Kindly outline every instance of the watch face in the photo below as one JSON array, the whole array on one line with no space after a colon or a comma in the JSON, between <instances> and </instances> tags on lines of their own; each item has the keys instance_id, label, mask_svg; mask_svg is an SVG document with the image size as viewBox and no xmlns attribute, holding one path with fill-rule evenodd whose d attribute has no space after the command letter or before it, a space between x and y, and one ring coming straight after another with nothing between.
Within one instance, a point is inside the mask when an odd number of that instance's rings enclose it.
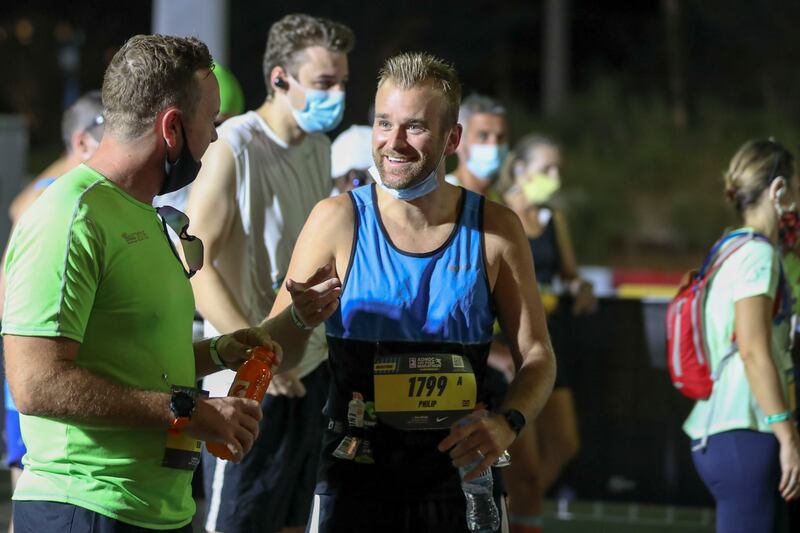
<instances>
[{"instance_id":1,"label":"watch face","mask_svg":"<svg viewBox=\"0 0 800 533\"><path fill-rule=\"evenodd\" d=\"M194 407L194 400L187 394L183 392L176 392L172 395L171 406L173 413L176 417L189 417Z\"/></svg>"},{"instance_id":2,"label":"watch face","mask_svg":"<svg viewBox=\"0 0 800 533\"><path fill-rule=\"evenodd\" d=\"M525 419L523 415L518 411L514 409L509 409L511 410L506 411L505 416L513 430L518 433L522 430L525 424Z\"/></svg>"}]
</instances>

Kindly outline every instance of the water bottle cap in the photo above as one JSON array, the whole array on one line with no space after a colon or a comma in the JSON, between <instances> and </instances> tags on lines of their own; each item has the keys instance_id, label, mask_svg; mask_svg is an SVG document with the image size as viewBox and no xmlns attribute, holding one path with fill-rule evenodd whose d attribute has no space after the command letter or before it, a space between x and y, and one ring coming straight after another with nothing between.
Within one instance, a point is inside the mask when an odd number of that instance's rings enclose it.
<instances>
[{"instance_id":1,"label":"water bottle cap","mask_svg":"<svg viewBox=\"0 0 800 533\"><path fill-rule=\"evenodd\" d=\"M276 356L272 349L268 347L264 346L255 346L251 351L251 357L259 359L264 361L271 365L275 364L276 360Z\"/></svg>"}]
</instances>

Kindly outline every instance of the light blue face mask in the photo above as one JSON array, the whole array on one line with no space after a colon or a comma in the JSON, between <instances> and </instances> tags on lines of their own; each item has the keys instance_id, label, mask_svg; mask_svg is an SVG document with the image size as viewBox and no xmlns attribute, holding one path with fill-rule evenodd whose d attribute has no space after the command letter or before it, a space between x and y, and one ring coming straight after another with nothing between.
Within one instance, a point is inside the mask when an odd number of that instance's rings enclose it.
<instances>
[{"instance_id":1,"label":"light blue face mask","mask_svg":"<svg viewBox=\"0 0 800 533\"><path fill-rule=\"evenodd\" d=\"M305 105L303 109L299 110L292 107L292 113L299 127L306 133L327 132L338 126L343 117L345 106L345 92L333 90L326 91L304 87L293 76L289 75L290 79L302 90L305 96Z\"/></svg>"},{"instance_id":2,"label":"light blue face mask","mask_svg":"<svg viewBox=\"0 0 800 533\"><path fill-rule=\"evenodd\" d=\"M482 180L487 180L497 173L508 154L508 146L505 144L500 145L494 144L473 144L469 146L469 156L466 163L467 168L473 175Z\"/></svg>"},{"instance_id":3,"label":"light blue face mask","mask_svg":"<svg viewBox=\"0 0 800 533\"><path fill-rule=\"evenodd\" d=\"M379 172L376 166L370 167L368 171L378 185L385 191L396 199L408 201L417 199L428 194L437 188L439 185L436 174L436 171L439 165L437 164L436 168L422 181L411 187L404 189L395 189L387 186L383 182Z\"/></svg>"}]
</instances>

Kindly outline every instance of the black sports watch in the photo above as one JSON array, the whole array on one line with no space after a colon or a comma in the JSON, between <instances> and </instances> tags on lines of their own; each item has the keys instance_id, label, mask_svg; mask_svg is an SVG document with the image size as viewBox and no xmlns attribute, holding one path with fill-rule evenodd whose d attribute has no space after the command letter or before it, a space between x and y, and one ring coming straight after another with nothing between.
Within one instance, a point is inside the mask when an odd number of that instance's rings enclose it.
<instances>
[{"instance_id":1,"label":"black sports watch","mask_svg":"<svg viewBox=\"0 0 800 533\"><path fill-rule=\"evenodd\" d=\"M513 408L503 410L498 413L504 417L513 431L518 435L525 426L526 424L526 420L523 414L518 410Z\"/></svg>"},{"instance_id":2,"label":"black sports watch","mask_svg":"<svg viewBox=\"0 0 800 533\"><path fill-rule=\"evenodd\" d=\"M189 387L176 386L174 384L171 388L170 409L174 417L171 427L177 430L183 429L188 423L195 410L198 398L207 397L208 393L202 390Z\"/></svg>"}]
</instances>

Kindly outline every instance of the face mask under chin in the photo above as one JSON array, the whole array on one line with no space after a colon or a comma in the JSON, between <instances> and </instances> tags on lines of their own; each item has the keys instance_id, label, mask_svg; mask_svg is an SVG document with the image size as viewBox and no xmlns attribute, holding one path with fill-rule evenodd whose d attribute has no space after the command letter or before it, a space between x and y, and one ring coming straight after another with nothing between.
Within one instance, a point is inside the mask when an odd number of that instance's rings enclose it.
<instances>
[{"instance_id":1,"label":"face mask under chin","mask_svg":"<svg viewBox=\"0 0 800 533\"><path fill-rule=\"evenodd\" d=\"M186 136L184 127L181 127L183 146L177 160L173 164L169 160L169 156L168 151L165 151L165 179L158 196L164 195L184 188L195 180L201 167L201 162L195 160L191 152Z\"/></svg>"}]
</instances>

